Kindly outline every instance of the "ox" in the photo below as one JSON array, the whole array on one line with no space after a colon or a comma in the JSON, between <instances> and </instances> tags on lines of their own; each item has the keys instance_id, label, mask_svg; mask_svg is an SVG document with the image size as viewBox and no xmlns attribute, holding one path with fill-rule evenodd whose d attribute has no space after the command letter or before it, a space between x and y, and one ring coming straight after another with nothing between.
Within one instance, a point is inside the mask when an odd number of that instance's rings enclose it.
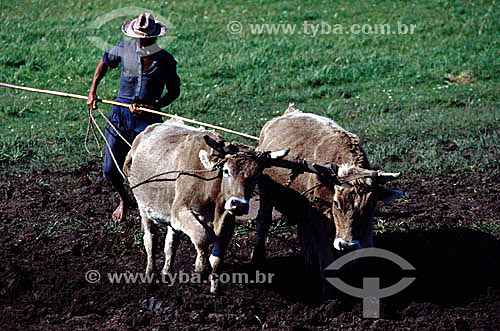
<instances>
[{"instance_id":1,"label":"ox","mask_svg":"<svg viewBox=\"0 0 500 331\"><path fill-rule=\"evenodd\" d=\"M165 262L161 273L168 274L172 267L178 245L180 231L184 233L191 239L197 252L194 268L195 273L204 273L208 271L208 261L214 275L217 271L234 230L234 217L248 212L250 197L263 169L257 153L249 148L239 145L225 143L220 136L210 132L186 126L182 122L170 120L164 123L151 125L134 140L132 147L125 160L124 169L139 207L144 233L144 243L147 255L146 273L152 273L154 268L154 238L156 225L168 225L164 248ZM211 292L217 292L217 279L211 275ZM286 153L266 153L267 158L282 157ZM208 244L215 241L212 253L208 259Z\"/></svg>"},{"instance_id":2,"label":"ox","mask_svg":"<svg viewBox=\"0 0 500 331\"><path fill-rule=\"evenodd\" d=\"M289 220L297 224L302 247L307 266L321 273L334 259L331 242L337 251L345 251L373 245L372 234L372 217L378 200L391 201L403 192L390 190L381 185L400 176L400 173L388 173L370 170L370 164L357 136L347 131L331 120L314 114L304 113L293 108L292 103L283 115L266 123L260 133L258 149L263 150L286 148L292 150L286 160L301 159L316 162L313 167L307 166L300 171L291 174L285 169L278 167L266 169L259 184L261 193L260 209L256 220L257 230L257 239L252 255L252 261L259 264L265 257L265 241L271 220L271 213L274 206Z\"/></svg>"}]
</instances>

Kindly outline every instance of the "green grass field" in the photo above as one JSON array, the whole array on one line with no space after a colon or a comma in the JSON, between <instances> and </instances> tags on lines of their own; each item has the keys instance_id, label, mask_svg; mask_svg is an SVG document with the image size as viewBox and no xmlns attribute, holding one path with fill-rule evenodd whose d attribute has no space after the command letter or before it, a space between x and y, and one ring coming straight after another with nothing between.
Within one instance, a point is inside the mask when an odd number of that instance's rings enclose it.
<instances>
[{"instance_id":1,"label":"green grass field","mask_svg":"<svg viewBox=\"0 0 500 331\"><path fill-rule=\"evenodd\" d=\"M402 172L402 177L386 185L405 193L389 207L380 203L374 219L374 245L401 255L417 269L418 281L396 298L382 298L381 320L361 318L362 299L342 296L317 304L309 301L312 279L306 279L296 226L276 217L267 242L269 262L262 271L277 272L275 284L225 284L223 295L211 296L205 284L113 284L105 281L104 272L143 272L145 260L138 208L132 208L125 223L110 220L118 199L113 189L103 181L98 157L86 153L87 107L85 101L0 88L0 262L0 325L5 329L163 329L189 328L220 329L278 328L311 329L498 329L498 294L497 267L500 232L500 211L497 203L500 185L500 0L362 1L237 0L233 1L197 0L174 1L142 0L0 0L0 82L78 94L87 96L97 63L105 51L88 39L96 36L113 46L126 37L121 32L122 23L144 11L151 11L156 18L165 17L173 26L159 44L177 57L182 96L163 111L257 136L265 122L282 114L291 102L299 109L330 118L359 136L372 164L390 172ZM226 259L225 273L254 270L248 262L254 242L254 226L240 219ZM344 32L368 26L396 29L402 25L414 27L414 34L325 33L325 27L342 27ZM173 272L190 272L195 250L184 235ZM97 89L99 98L115 100L119 87L119 70L111 70ZM382 262L374 274L361 265L360 271L368 271L371 277L383 275L381 285L397 276ZM84 281L85 270L102 272L103 278L97 283ZM274 24L275 33L256 33L258 24ZM223 133L225 139L256 145L254 141ZM154 298L165 312L144 308ZM108 115L111 106L101 104L101 109ZM90 148L97 154L96 144L91 140ZM96 114L102 128L106 122Z\"/></svg>"},{"instance_id":2,"label":"green grass field","mask_svg":"<svg viewBox=\"0 0 500 331\"><path fill-rule=\"evenodd\" d=\"M402 171L411 179L425 172L435 175L450 172L476 171L492 173L499 171L500 119L500 4L495 1L431 1L423 4L406 1L367 1L353 3L349 1L318 1L303 3L299 1L190 1L175 3L160 1L1 1L0 52L0 81L15 84L87 95L94 69L103 51L87 38L96 35L112 45L123 39L120 28L126 17L116 17L97 29L88 28L91 23L111 11L129 6L142 7L165 17L175 26L168 34L172 38L159 43L177 57L182 86L181 97L164 111L256 135L265 122L282 113L292 101L297 108L332 118L347 129L359 135L372 161L392 171ZM66 168L84 164L94 157L86 154L83 143L87 124L86 102L0 88L0 161L3 167L36 167ZM295 24L300 31L305 21L311 24L388 24L395 28L398 22L416 25L414 33L401 35L348 34L286 34L282 31L276 34L252 34L250 24ZM114 100L119 86L119 70L109 72L99 88L99 97ZM226 26L233 21L242 22L241 34L230 34ZM227 139L246 141L226 134ZM101 106L107 114L110 106Z\"/></svg>"}]
</instances>

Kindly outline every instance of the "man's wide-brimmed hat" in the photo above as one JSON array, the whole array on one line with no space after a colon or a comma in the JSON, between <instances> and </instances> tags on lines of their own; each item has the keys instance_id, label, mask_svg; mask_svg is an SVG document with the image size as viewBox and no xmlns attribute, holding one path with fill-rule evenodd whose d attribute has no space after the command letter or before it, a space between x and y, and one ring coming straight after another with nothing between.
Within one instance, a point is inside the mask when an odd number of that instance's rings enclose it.
<instances>
[{"instance_id":1,"label":"man's wide-brimmed hat","mask_svg":"<svg viewBox=\"0 0 500 331\"><path fill-rule=\"evenodd\" d=\"M166 26L162 22L156 21L150 13L143 13L137 18L126 21L122 26L122 32L126 35L133 38L150 38L163 36L167 30Z\"/></svg>"}]
</instances>

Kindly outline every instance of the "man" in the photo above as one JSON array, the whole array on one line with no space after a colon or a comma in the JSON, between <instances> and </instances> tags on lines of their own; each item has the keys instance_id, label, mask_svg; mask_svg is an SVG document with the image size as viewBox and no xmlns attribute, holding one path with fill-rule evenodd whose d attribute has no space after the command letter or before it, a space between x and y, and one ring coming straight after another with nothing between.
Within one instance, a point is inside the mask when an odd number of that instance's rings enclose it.
<instances>
[{"instance_id":1,"label":"man","mask_svg":"<svg viewBox=\"0 0 500 331\"><path fill-rule=\"evenodd\" d=\"M150 13L143 13L138 18L129 20L122 25L122 33L134 39L122 41L108 52L104 54L96 68L90 90L87 103L89 108L96 109L98 99L96 93L99 84L109 68L115 68L121 63L120 88L116 101L129 104L128 108L117 106L112 107L109 118L110 122L129 143L150 124L162 122L161 116L138 110L138 106L155 109L159 109L172 103L180 94L180 80L176 72L176 62L171 54L161 48L155 43L157 37L163 36L166 32L166 26L155 20ZM130 200L125 189L122 176L114 164L111 153L112 152L121 169L126 156L130 148L120 137L111 125L107 124L105 134L111 150L107 148L104 160L103 173L105 179L110 181L112 185L119 195L120 202L112 215L113 220L120 221L125 219ZM168 92L162 96L165 87Z\"/></svg>"}]
</instances>

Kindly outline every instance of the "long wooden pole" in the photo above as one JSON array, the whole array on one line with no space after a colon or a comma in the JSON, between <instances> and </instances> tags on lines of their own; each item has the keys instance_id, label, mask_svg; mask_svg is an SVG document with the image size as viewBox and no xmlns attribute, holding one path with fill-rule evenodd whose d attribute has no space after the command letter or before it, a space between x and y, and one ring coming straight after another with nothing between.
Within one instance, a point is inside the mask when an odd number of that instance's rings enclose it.
<instances>
[{"instance_id":1,"label":"long wooden pole","mask_svg":"<svg viewBox=\"0 0 500 331\"><path fill-rule=\"evenodd\" d=\"M258 141L260 138L254 136L239 132L233 130L210 124L186 118L179 116L166 113L142 107L137 107L137 109L159 115L177 119L193 124L202 126L213 129L222 131L254 140ZM0 82L0 86L5 87L22 90L65 97L87 100L88 97L81 95L55 91L38 89L34 88L14 85ZM124 107L128 107L128 104L123 103L109 100L98 99L98 101L107 104L115 105Z\"/></svg>"}]
</instances>

